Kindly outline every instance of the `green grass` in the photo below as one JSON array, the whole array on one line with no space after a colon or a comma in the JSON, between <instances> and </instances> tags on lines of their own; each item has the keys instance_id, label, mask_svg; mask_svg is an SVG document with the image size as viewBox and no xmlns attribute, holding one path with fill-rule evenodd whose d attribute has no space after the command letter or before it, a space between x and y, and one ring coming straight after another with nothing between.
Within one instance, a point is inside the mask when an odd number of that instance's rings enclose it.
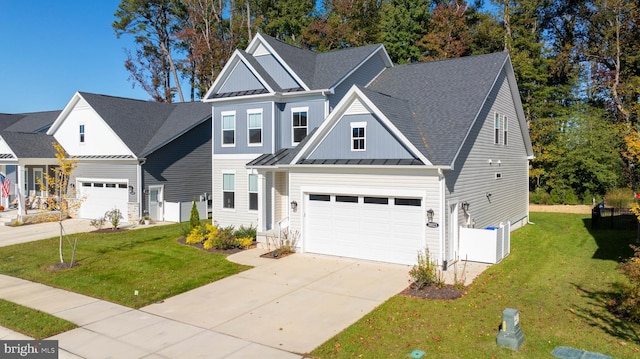
<instances>
[{"instance_id":1,"label":"green grass","mask_svg":"<svg viewBox=\"0 0 640 359\"><path fill-rule=\"evenodd\" d=\"M78 238L77 252L75 260L82 265L61 271L46 271L49 265L59 262L58 247L58 238L54 238L0 248L0 273L33 281L68 290L135 308L141 307L240 272L248 267L227 261L224 255L210 253L177 243L176 239L181 236L180 225L167 225L113 233L85 233L70 235L71 239ZM71 259L70 246L65 243L65 261Z\"/></svg>"},{"instance_id":2,"label":"green grass","mask_svg":"<svg viewBox=\"0 0 640 359\"><path fill-rule=\"evenodd\" d=\"M614 231L590 231L588 226L590 219L582 215L547 213L533 213L531 220L537 224L526 226L512 233L511 254L499 264L491 267L475 280L464 297L453 301L426 300L396 295L356 323L313 351L312 356L322 358L407 358L413 349L425 350L429 358L549 358L553 349L558 346L567 346L610 355L616 358L640 357L640 325L628 323L612 315L607 309L607 302L616 293L616 286L625 279L616 269L620 260L633 254L628 245L635 241L636 232ZM506 308L519 309L521 327L525 335L524 343L518 352L496 346L496 340L502 312Z\"/></svg>"},{"instance_id":3,"label":"green grass","mask_svg":"<svg viewBox=\"0 0 640 359\"><path fill-rule=\"evenodd\" d=\"M0 326L8 328L26 335L35 339L43 339L76 328L75 324L43 312L0 299Z\"/></svg>"}]
</instances>

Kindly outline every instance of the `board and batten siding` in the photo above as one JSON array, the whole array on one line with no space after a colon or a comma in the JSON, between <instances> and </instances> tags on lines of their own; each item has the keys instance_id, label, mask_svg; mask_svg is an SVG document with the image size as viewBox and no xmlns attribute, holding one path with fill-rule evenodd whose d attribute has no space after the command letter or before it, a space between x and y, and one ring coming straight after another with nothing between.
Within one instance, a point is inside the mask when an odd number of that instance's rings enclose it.
<instances>
[{"instance_id":1,"label":"board and batten siding","mask_svg":"<svg viewBox=\"0 0 640 359\"><path fill-rule=\"evenodd\" d=\"M301 87L276 58L271 54L261 55L254 57L279 86L283 89L288 89L297 88Z\"/></svg>"},{"instance_id":2,"label":"board and batten siding","mask_svg":"<svg viewBox=\"0 0 640 359\"><path fill-rule=\"evenodd\" d=\"M246 155L226 156L213 158L213 191L212 212L213 220L217 221L222 227L233 225L237 227L241 225L248 226L258 226L259 212L249 210L248 176L252 172L244 166L257 156ZM235 173L235 202L234 209L227 209L223 208L223 173Z\"/></svg>"},{"instance_id":3,"label":"board and batten siding","mask_svg":"<svg viewBox=\"0 0 640 359\"><path fill-rule=\"evenodd\" d=\"M259 90L264 88L264 87L243 62L239 61L217 93L229 93L242 91Z\"/></svg>"},{"instance_id":4,"label":"board and batten siding","mask_svg":"<svg viewBox=\"0 0 640 359\"><path fill-rule=\"evenodd\" d=\"M526 222L528 211L528 160L521 125L518 121L515 106L509 85L503 69L486 103L459 154L453 171L445 171L448 199L469 203L469 213L476 228L484 228L490 226L497 226L502 222L510 221L513 225L512 230ZM494 143L494 116L496 112L508 118L508 140L506 145ZM459 223L464 226L466 222L463 211L459 210ZM501 178L496 178L496 174L500 174Z\"/></svg>"},{"instance_id":5,"label":"board and batten siding","mask_svg":"<svg viewBox=\"0 0 640 359\"><path fill-rule=\"evenodd\" d=\"M137 177L137 172L138 166L136 160L121 161L123 162L109 161L92 162L84 161L80 161L72 176L70 183L75 183L77 188L78 184L76 183L78 178L89 179L111 179L126 180L129 186L133 186L133 188L138 188ZM137 192L133 194L129 193L128 201L136 203L138 202L138 193Z\"/></svg>"},{"instance_id":6,"label":"board and batten siding","mask_svg":"<svg viewBox=\"0 0 640 359\"><path fill-rule=\"evenodd\" d=\"M318 146L308 157L310 159L413 159L414 157L378 120L373 114L355 114L342 116L331 130ZM352 150L352 123L365 124L365 151L356 151Z\"/></svg>"},{"instance_id":7,"label":"board and batten siding","mask_svg":"<svg viewBox=\"0 0 640 359\"><path fill-rule=\"evenodd\" d=\"M151 186L158 185L164 185L163 199L168 202L190 202L194 200L198 201L200 196L210 192L212 187L211 173L212 169L211 152L211 120L207 120L173 141L150 154L143 165L143 189L147 189ZM148 209L148 197L146 194L143 198L143 210Z\"/></svg>"},{"instance_id":8,"label":"board and batten siding","mask_svg":"<svg viewBox=\"0 0 640 359\"><path fill-rule=\"evenodd\" d=\"M290 196L289 201L297 201L299 210L290 213L290 229L299 231L301 235L300 240L304 242L305 236L303 225L303 217L305 213L304 202L304 195L310 192L323 193L401 197L423 197L422 209L424 213L424 226L427 222L426 212L429 208L434 210L434 222L443 224L444 222L440 209L440 187L438 175L436 170L420 169L398 169L391 167L383 169L349 168L350 169L319 167L317 168L307 167L291 169L289 174L290 184ZM434 258L440 258L441 249L442 251L440 229L425 228L425 242ZM366 246L366 238L362 238L363 246Z\"/></svg>"},{"instance_id":9,"label":"board and batten siding","mask_svg":"<svg viewBox=\"0 0 640 359\"><path fill-rule=\"evenodd\" d=\"M333 109L349 90L354 85L366 86L370 82L387 67L383 59L382 51L378 51L375 55L370 58L344 80L335 88L334 93L330 98L330 108Z\"/></svg>"},{"instance_id":10,"label":"board and batten siding","mask_svg":"<svg viewBox=\"0 0 640 359\"><path fill-rule=\"evenodd\" d=\"M274 103L270 101L265 101L261 102L241 103L222 105L217 105L213 107L213 152L217 154L261 154L271 152L272 146L272 137L273 125L272 116L274 112ZM262 145L248 145L248 110L262 110ZM222 147L222 112L235 111L235 146Z\"/></svg>"}]
</instances>

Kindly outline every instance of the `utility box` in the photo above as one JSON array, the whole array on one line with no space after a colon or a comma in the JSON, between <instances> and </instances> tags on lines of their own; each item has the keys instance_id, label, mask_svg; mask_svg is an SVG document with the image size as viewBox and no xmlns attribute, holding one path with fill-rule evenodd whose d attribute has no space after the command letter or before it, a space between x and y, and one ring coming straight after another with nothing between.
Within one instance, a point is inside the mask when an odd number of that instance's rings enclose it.
<instances>
[{"instance_id":1,"label":"utility box","mask_svg":"<svg viewBox=\"0 0 640 359\"><path fill-rule=\"evenodd\" d=\"M509 348L516 351L520 348L524 341L524 335L520 327L519 310L508 308L502 312L502 322L500 326L496 341L498 346Z\"/></svg>"}]
</instances>

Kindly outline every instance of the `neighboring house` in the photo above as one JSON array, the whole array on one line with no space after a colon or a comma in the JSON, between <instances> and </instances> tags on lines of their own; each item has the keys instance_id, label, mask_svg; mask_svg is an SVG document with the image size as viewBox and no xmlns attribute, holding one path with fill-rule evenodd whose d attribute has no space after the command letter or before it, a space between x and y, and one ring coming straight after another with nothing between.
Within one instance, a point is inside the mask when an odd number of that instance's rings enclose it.
<instances>
[{"instance_id":1,"label":"neighboring house","mask_svg":"<svg viewBox=\"0 0 640 359\"><path fill-rule=\"evenodd\" d=\"M41 112L20 114L0 114L0 173L6 176L11 182L9 197L4 204L10 203L21 194L27 196L31 193L40 194L45 190L40 188L38 180L43 180L45 175L56 163L52 147L53 138L44 134L59 114L60 111Z\"/></svg>"},{"instance_id":2,"label":"neighboring house","mask_svg":"<svg viewBox=\"0 0 640 359\"><path fill-rule=\"evenodd\" d=\"M71 182L82 202L77 215L82 218L99 218L111 209L118 208L126 221L136 221L147 214L154 220L187 221L193 199L199 201L200 218L207 218L207 199L211 186L211 107L201 103L159 103L87 93L77 92L46 132L64 147L70 157L79 160Z\"/></svg>"},{"instance_id":3,"label":"neighboring house","mask_svg":"<svg viewBox=\"0 0 640 359\"><path fill-rule=\"evenodd\" d=\"M203 100L213 106L213 218L223 225L257 225L262 238L284 228L300 234L298 245L301 251L414 265L419 250L428 247L432 259L444 266L461 258L460 231L469 227L481 228L504 225L512 230L528 222L528 161L534 156L509 55L501 53L393 67L381 45L317 54L290 46L264 35L257 35L245 51L235 52Z\"/></svg>"}]
</instances>

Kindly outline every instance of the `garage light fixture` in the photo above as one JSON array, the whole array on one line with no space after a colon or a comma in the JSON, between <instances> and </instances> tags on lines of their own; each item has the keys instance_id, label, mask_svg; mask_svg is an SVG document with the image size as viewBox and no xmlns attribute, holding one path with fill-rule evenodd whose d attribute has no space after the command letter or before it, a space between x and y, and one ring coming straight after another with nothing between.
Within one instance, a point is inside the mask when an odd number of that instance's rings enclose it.
<instances>
[{"instance_id":1,"label":"garage light fixture","mask_svg":"<svg viewBox=\"0 0 640 359\"><path fill-rule=\"evenodd\" d=\"M131 185L128 186L129 194L133 194L131 195L135 194L134 189L135 188Z\"/></svg>"},{"instance_id":2,"label":"garage light fixture","mask_svg":"<svg viewBox=\"0 0 640 359\"><path fill-rule=\"evenodd\" d=\"M291 205L291 209L293 212L297 212L298 203L295 201L293 201L289 204Z\"/></svg>"},{"instance_id":3,"label":"garage light fixture","mask_svg":"<svg viewBox=\"0 0 640 359\"><path fill-rule=\"evenodd\" d=\"M433 222L434 213L433 209L428 209L426 213L427 213L428 222L430 223Z\"/></svg>"},{"instance_id":4,"label":"garage light fixture","mask_svg":"<svg viewBox=\"0 0 640 359\"><path fill-rule=\"evenodd\" d=\"M462 202L461 206L463 211L466 213L468 213L469 207L469 203L465 201L466 202Z\"/></svg>"}]
</instances>

